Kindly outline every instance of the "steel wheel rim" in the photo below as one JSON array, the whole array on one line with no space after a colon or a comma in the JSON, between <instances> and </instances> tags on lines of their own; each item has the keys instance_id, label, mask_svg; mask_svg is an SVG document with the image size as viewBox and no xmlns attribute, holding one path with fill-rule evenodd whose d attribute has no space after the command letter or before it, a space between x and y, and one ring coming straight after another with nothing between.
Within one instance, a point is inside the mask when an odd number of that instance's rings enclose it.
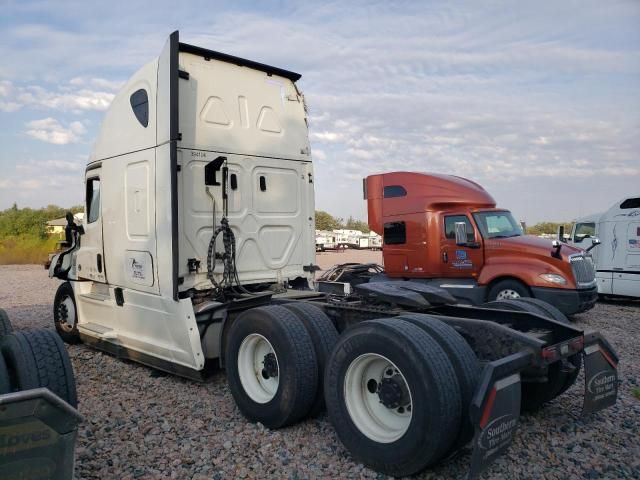
<instances>
[{"instance_id":1,"label":"steel wheel rim","mask_svg":"<svg viewBox=\"0 0 640 480\"><path fill-rule=\"evenodd\" d=\"M382 355L371 353L366 353L353 360L347 369L344 381L344 396L347 409L351 419L360 432L373 441L380 443L391 443L402 437L408 431L412 418L413 410L411 392L404 376L394 363ZM388 379L399 376L405 387L408 395L408 404L393 409L383 405L378 393L371 391L372 380L379 384L386 378ZM393 375L389 375L389 371L393 371Z\"/></svg>"},{"instance_id":2,"label":"steel wheel rim","mask_svg":"<svg viewBox=\"0 0 640 480\"><path fill-rule=\"evenodd\" d=\"M512 289L504 289L499 292L496 298L496 299L500 300L509 299L516 299L521 297L521 295L516 291Z\"/></svg>"},{"instance_id":3,"label":"steel wheel rim","mask_svg":"<svg viewBox=\"0 0 640 480\"><path fill-rule=\"evenodd\" d=\"M59 328L66 332L72 332L75 326L75 320L76 316L75 307L73 300L69 295L65 295L61 301L58 306L58 324Z\"/></svg>"},{"instance_id":4,"label":"steel wheel rim","mask_svg":"<svg viewBox=\"0 0 640 480\"><path fill-rule=\"evenodd\" d=\"M259 334L250 334L244 339L239 348L237 365L240 381L246 394L254 401L261 404L267 403L273 399L277 392L279 384L279 366L277 356L273 347L269 341L263 336ZM265 373L265 372L274 359L277 372L276 376L271 376L268 371Z\"/></svg>"}]
</instances>

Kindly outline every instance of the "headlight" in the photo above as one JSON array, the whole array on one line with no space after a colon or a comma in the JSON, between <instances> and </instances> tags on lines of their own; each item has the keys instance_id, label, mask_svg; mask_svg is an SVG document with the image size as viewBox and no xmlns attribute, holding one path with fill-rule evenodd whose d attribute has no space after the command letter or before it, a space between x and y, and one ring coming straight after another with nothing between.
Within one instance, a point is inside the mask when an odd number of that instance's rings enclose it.
<instances>
[{"instance_id":1,"label":"headlight","mask_svg":"<svg viewBox=\"0 0 640 480\"><path fill-rule=\"evenodd\" d=\"M541 274L538 276L548 282L562 285L566 285L567 283L566 279L562 276L557 274L553 274L548 273L544 274Z\"/></svg>"}]
</instances>

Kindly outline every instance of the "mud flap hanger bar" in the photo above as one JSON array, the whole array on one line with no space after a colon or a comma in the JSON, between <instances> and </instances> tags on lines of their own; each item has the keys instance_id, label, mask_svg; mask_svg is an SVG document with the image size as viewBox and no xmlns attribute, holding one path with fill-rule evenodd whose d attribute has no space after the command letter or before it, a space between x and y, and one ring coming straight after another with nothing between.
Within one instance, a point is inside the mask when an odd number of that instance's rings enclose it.
<instances>
[{"instance_id":1,"label":"mud flap hanger bar","mask_svg":"<svg viewBox=\"0 0 640 480\"><path fill-rule=\"evenodd\" d=\"M475 432L473 443L473 450L468 479L474 479L507 449L513 439L518 423L521 399L520 371L532 363L533 353L528 351L522 351L489 363L483 369L480 383L477 388L471 404L469 413Z\"/></svg>"},{"instance_id":2,"label":"mud flap hanger bar","mask_svg":"<svg viewBox=\"0 0 640 480\"><path fill-rule=\"evenodd\" d=\"M606 339L598 332L587 332L583 335L585 339L584 354L585 386L582 416L588 415L613 405L616 403L618 386L617 365L619 361L618 355Z\"/></svg>"}]
</instances>

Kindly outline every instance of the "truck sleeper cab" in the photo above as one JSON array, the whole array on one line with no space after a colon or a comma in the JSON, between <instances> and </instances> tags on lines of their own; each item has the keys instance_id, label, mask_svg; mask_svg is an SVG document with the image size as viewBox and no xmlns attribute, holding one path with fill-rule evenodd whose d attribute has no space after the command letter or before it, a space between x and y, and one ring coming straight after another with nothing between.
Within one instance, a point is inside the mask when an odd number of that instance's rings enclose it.
<instances>
[{"instance_id":1,"label":"truck sleeper cab","mask_svg":"<svg viewBox=\"0 0 640 480\"><path fill-rule=\"evenodd\" d=\"M196 323L196 314L202 309L204 296L227 280L221 256L229 253L222 236L234 235L233 283L252 290L290 282L308 283L315 258L313 231L314 204L313 181L304 99L295 84L299 74L178 42L177 32L171 36L158 59L140 68L117 94L107 112L86 169L86 221L64 277L71 281L78 318L76 328L80 336L107 349L132 350L145 362L179 370L182 375L200 376L207 358L219 358L220 322L214 322L205 329ZM211 241L224 216L231 227Z\"/></svg>"},{"instance_id":2,"label":"truck sleeper cab","mask_svg":"<svg viewBox=\"0 0 640 480\"><path fill-rule=\"evenodd\" d=\"M270 428L280 428L327 410L340 439L355 458L380 472L398 476L416 473L473 441L472 479L509 447L521 409L536 410L574 384L584 363L586 381L597 388L585 390L585 415L614 404L617 396L617 355L598 333L584 333L548 305L511 300L503 309L460 306L446 290L410 281L353 282L348 295L326 295L308 288L314 272L314 186L303 97L295 85L299 74L181 43L174 31L158 59L139 70L113 100L86 171L86 221L77 226L70 215L67 231L72 246L52 259L49 275L63 280L54 299L54 324L66 342L82 342L118 356L196 380L206 380L217 366L225 368L230 391L243 415Z\"/></svg>"},{"instance_id":3,"label":"truck sleeper cab","mask_svg":"<svg viewBox=\"0 0 640 480\"><path fill-rule=\"evenodd\" d=\"M369 226L373 230L385 232L383 253L386 276L390 278L418 279L447 289L462 301L473 304L505 298L532 297L549 302L569 316L592 308L597 298L595 279L591 258L579 249L566 245L557 248L549 241L531 236L526 236L509 211L496 208L495 200L480 185L460 177L406 172L393 172L366 177L365 182L365 197L368 203ZM464 223L467 239L463 242L456 241L455 223Z\"/></svg>"},{"instance_id":4,"label":"truck sleeper cab","mask_svg":"<svg viewBox=\"0 0 640 480\"><path fill-rule=\"evenodd\" d=\"M604 295L636 298L640 297L640 197L636 196L622 199L614 204L605 212L584 217L577 220L573 226L568 244L576 248L589 249L595 265L598 294ZM595 247L593 241L599 242Z\"/></svg>"}]
</instances>

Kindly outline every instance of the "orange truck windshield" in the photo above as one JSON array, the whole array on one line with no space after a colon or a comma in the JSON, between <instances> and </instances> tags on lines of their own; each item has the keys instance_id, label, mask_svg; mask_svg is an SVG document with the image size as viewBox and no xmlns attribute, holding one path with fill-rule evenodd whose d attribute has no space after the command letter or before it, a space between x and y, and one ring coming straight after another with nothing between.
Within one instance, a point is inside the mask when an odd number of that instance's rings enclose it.
<instances>
[{"instance_id":1,"label":"orange truck windshield","mask_svg":"<svg viewBox=\"0 0 640 480\"><path fill-rule=\"evenodd\" d=\"M490 211L488 212L479 212L472 214L484 239L497 238L506 238L524 235L521 227L509 211Z\"/></svg>"}]
</instances>

